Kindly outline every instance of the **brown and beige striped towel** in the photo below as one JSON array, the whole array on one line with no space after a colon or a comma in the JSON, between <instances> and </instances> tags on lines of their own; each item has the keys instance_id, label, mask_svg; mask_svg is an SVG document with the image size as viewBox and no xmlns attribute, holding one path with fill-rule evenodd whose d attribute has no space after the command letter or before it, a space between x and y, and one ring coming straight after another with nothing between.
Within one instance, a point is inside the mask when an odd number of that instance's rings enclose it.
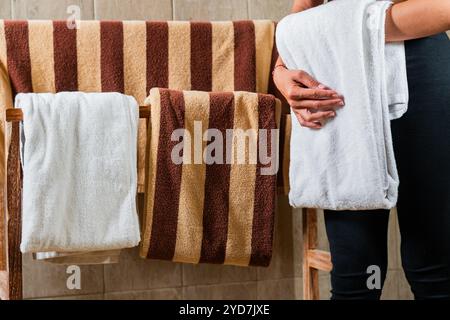
<instances>
[{"instance_id":1,"label":"brown and beige striped towel","mask_svg":"<svg viewBox=\"0 0 450 320\"><path fill-rule=\"evenodd\" d=\"M148 131L149 140L147 148L145 207L143 221L143 233L140 253L143 258L168 260L189 263L210 263L246 266L267 266L271 260L276 190L276 175L265 174L261 169L275 164L268 161L261 162L261 154L277 154L278 121L280 117L281 103L271 95L244 92L214 93L195 91L179 91L153 88L146 102L151 106L151 119ZM238 162L238 129L255 134L255 140L248 139L243 154L245 158ZM267 136L261 138L262 129L266 129ZM262 148L265 139L267 149ZM206 155L212 156L215 161L210 160ZM258 157L252 160L252 154ZM181 134L182 140L176 139Z\"/></svg>"},{"instance_id":2,"label":"brown and beige striped towel","mask_svg":"<svg viewBox=\"0 0 450 320\"><path fill-rule=\"evenodd\" d=\"M268 92L274 42L274 22L265 20L225 22L182 22L176 21L164 22L142 21L80 21L80 29L68 29L65 21L22 21L0 20L0 64L11 80L12 93L25 92L49 92L72 91L97 92L119 92L134 96L141 106L152 87L164 87L181 90L228 91L239 90L264 93ZM140 133L139 156L139 187L142 192L144 179L145 124L142 120ZM1 107L11 107L12 101L10 95L2 92Z\"/></svg>"},{"instance_id":3,"label":"brown and beige striped towel","mask_svg":"<svg viewBox=\"0 0 450 320\"><path fill-rule=\"evenodd\" d=\"M182 90L226 91L240 90L261 93L274 92L273 83L269 82L271 68L277 56L274 44L274 34L275 24L271 21L188 22L120 21L80 21L80 29L68 29L65 21L40 21L0 20L0 112L13 107L14 95L19 92L44 92L77 91L93 92L116 91L131 95L142 105L151 87L165 87ZM4 208L7 147L9 141L4 122L0 121L0 205ZM139 132L138 163L138 179L139 191L143 192L146 136L145 121L142 120ZM3 240L5 215L3 209L0 213L0 270L5 268L5 245ZM284 179L279 179L279 185L288 185Z\"/></svg>"}]
</instances>

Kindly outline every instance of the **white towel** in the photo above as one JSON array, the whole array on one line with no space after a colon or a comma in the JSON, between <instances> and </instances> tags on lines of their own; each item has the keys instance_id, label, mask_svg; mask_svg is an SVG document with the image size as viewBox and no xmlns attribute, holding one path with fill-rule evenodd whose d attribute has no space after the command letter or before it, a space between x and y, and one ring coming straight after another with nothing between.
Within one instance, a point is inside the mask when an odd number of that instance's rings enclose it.
<instances>
[{"instance_id":1,"label":"white towel","mask_svg":"<svg viewBox=\"0 0 450 320\"><path fill-rule=\"evenodd\" d=\"M63 92L55 94L18 94L14 105L23 109L23 119L21 139L23 175L22 234L21 252L42 252L55 251L60 252L112 250L137 246L140 240L140 232L135 200L137 184L136 169L138 106L134 98L116 93L94 93Z\"/></svg>"},{"instance_id":2,"label":"white towel","mask_svg":"<svg viewBox=\"0 0 450 320\"><path fill-rule=\"evenodd\" d=\"M319 130L301 127L298 121L292 121L290 180L290 202L292 206L342 210L390 209L396 205L399 181L393 150L390 123L390 119L400 117L407 109L408 93L404 47L403 42L385 46L385 26L386 11L392 3L387 1L361 0L339 0L286 17L279 24L277 30L277 44L280 55L288 68L304 70L323 83L344 95L346 106L337 111L337 116Z\"/></svg>"}]
</instances>

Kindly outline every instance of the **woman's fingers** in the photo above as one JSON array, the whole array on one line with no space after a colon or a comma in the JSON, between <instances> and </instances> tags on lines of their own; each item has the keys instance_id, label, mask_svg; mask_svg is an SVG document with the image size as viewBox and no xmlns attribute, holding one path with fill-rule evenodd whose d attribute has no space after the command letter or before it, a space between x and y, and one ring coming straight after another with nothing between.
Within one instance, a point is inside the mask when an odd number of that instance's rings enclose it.
<instances>
[{"instance_id":1,"label":"woman's fingers","mask_svg":"<svg viewBox=\"0 0 450 320\"><path fill-rule=\"evenodd\" d=\"M335 91L330 89L318 89L302 88L298 88L300 89L300 93L304 100L305 99L310 99L314 100L323 99L339 99L343 98Z\"/></svg>"},{"instance_id":2,"label":"woman's fingers","mask_svg":"<svg viewBox=\"0 0 450 320\"><path fill-rule=\"evenodd\" d=\"M296 70L293 76L293 79L298 82L305 86L305 87L314 89L315 88L321 89L332 90L332 89L325 85L321 83L314 78L305 71L301 70Z\"/></svg>"},{"instance_id":3,"label":"woman's fingers","mask_svg":"<svg viewBox=\"0 0 450 320\"><path fill-rule=\"evenodd\" d=\"M296 117L299 122L301 126L313 129L318 129L322 128L322 124L320 123L309 122L305 120L302 116L300 112L295 112Z\"/></svg>"},{"instance_id":4,"label":"woman's fingers","mask_svg":"<svg viewBox=\"0 0 450 320\"><path fill-rule=\"evenodd\" d=\"M342 99L329 99L327 100L307 100L291 101L291 107L294 109L304 109L304 108L316 110L323 110L328 111L332 109L340 108L344 106L344 103Z\"/></svg>"},{"instance_id":5,"label":"woman's fingers","mask_svg":"<svg viewBox=\"0 0 450 320\"><path fill-rule=\"evenodd\" d=\"M343 99L336 91L328 89L321 89L317 88L313 89L307 88L303 88L299 86L294 85L287 91L288 99L293 101L297 100L308 99L318 100L323 99Z\"/></svg>"},{"instance_id":6,"label":"woman's fingers","mask_svg":"<svg viewBox=\"0 0 450 320\"><path fill-rule=\"evenodd\" d=\"M326 111L310 112L309 110L305 109L299 112L304 120L308 122L320 122L327 119L332 118L336 115L334 111Z\"/></svg>"},{"instance_id":7,"label":"woman's fingers","mask_svg":"<svg viewBox=\"0 0 450 320\"><path fill-rule=\"evenodd\" d=\"M277 86L292 108L295 115L302 126L314 129L320 129L329 118L336 116L335 109L342 107L345 103L344 99L340 94L319 82L306 72L299 70L290 70L283 68L277 68L273 74L274 80Z\"/></svg>"},{"instance_id":8,"label":"woman's fingers","mask_svg":"<svg viewBox=\"0 0 450 320\"><path fill-rule=\"evenodd\" d=\"M336 116L336 113L333 111L323 111L313 112L313 113L306 109L299 109L301 110L296 110L294 111L299 121L302 126L317 129L321 128L323 125L327 120Z\"/></svg>"},{"instance_id":9,"label":"woman's fingers","mask_svg":"<svg viewBox=\"0 0 450 320\"><path fill-rule=\"evenodd\" d=\"M302 70L297 70L293 76L294 80L295 80L300 83L309 88L316 88L320 86L321 89L325 88L325 86L323 85L306 72Z\"/></svg>"}]
</instances>

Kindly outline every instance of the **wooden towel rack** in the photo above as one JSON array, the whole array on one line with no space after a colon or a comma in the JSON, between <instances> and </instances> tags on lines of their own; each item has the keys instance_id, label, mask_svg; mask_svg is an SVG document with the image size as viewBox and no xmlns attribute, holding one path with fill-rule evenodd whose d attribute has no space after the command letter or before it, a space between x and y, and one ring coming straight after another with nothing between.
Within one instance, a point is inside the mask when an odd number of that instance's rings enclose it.
<instances>
[{"instance_id":1,"label":"wooden towel rack","mask_svg":"<svg viewBox=\"0 0 450 320\"><path fill-rule=\"evenodd\" d=\"M20 251L21 233L21 209L22 187L22 176L20 158L20 141L19 122L23 120L23 114L21 109L16 108L6 110L6 122L12 122L11 143L9 154L7 161L7 200L8 216L6 224L7 262L7 271L0 271L0 295L12 300L19 300L23 298L22 287L22 255ZM332 268L330 253L317 249L318 241L317 210L313 209L303 209L303 225L302 229L303 239L303 246L302 250L303 262L303 299L308 300L317 300L320 298L319 293L319 270L329 272ZM150 106L140 106L139 111L140 118L149 118L150 114Z\"/></svg>"}]
</instances>

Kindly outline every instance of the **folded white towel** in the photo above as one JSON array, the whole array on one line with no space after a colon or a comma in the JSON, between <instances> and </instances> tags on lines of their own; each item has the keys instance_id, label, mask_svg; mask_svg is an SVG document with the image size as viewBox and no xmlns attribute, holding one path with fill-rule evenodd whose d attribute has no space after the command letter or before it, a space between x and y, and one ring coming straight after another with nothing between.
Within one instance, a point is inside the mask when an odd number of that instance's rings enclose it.
<instances>
[{"instance_id":1,"label":"folded white towel","mask_svg":"<svg viewBox=\"0 0 450 320\"><path fill-rule=\"evenodd\" d=\"M319 130L301 127L297 120L292 123L290 181L290 202L292 206L341 210L390 209L396 205L399 181L395 162L389 119L401 116L407 109L408 93L404 47L403 43L385 45L385 26L386 11L392 2L368 0L339 0L286 17L279 24L277 30L277 45L281 56L288 68L304 70L323 83L344 95L346 106L338 111L336 117Z\"/></svg>"},{"instance_id":2,"label":"folded white towel","mask_svg":"<svg viewBox=\"0 0 450 320\"><path fill-rule=\"evenodd\" d=\"M61 252L110 250L136 246L140 240L140 232L135 200L137 184L136 169L138 106L134 98L116 93L93 93L63 92L55 94L18 94L14 105L23 109L23 120L21 138L23 174L23 216L21 252L39 252L54 251Z\"/></svg>"}]
</instances>

